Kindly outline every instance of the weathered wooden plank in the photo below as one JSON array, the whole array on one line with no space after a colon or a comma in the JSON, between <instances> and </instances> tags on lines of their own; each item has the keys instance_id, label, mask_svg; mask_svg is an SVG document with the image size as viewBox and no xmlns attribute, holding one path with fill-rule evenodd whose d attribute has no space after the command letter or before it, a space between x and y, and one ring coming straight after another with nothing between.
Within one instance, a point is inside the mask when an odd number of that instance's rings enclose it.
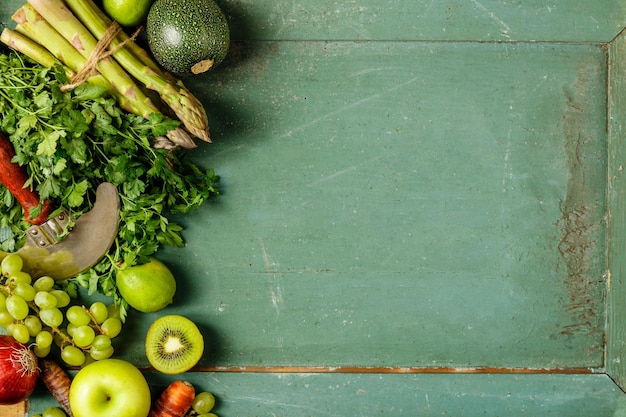
<instances>
[{"instance_id":1,"label":"weathered wooden plank","mask_svg":"<svg viewBox=\"0 0 626 417\"><path fill-rule=\"evenodd\" d=\"M462 417L487 416L505 416L614 417L623 415L626 405L622 393L606 375L479 375L457 374L437 375L339 374L188 373L180 376L192 382L198 390L209 390L214 393L218 401L214 411L220 416L245 417L373 416L379 415L431 417L445 415ZM38 391L31 399L31 413L41 412L44 407L54 405L54 400ZM147 374L155 395L172 379L163 375Z\"/></svg>"},{"instance_id":2,"label":"weathered wooden plank","mask_svg":"<svg viewBox=\"0 0 626 417\"><path fill-rule=\"evenodd\" d=\"M459 1L437 2L262 2L223 0L236 40L230 62L217 71L186 82L208 106L215 143L193 151L193 157L222 176L223 196L192 215L176 218L186 226L187 249L160 252L180 278L176 304L165 312L183 313L199 323L207 338L207 353L201 365L224 371L187 373L184 377L219 395L218 414L226 416L393 415L502 415L617 416L625 414L624 395L606 374L566 375L571 369L605 371L623 386L623 241L621 113L615 111L607 122L607 62L602 43L607 42L624 26L624 2L566 1L539 2ZM133 314L116 346L118 356L145 366L142 335L155 315ZM622 63L616 58L624 40L611 45L611 110L621 109ZM340 366L363 366L397 373L334 373ZM5 0L0 6L0 18L5 24L22 0ZM33 413L55 402L40 391L32 399ZM456 367L467 371L492 366L497 374L453 374ZM311 367L309 373L282 373L280 366ZM167 381L163 375L147 372L155 390ZM271 370L276 373L232 372L239 366ZM420 374L418 369L445 367L446 374ZM498 374L505 368L537 374ZM611 213L608 240L604 220L608 209ZM608 201L605 194L607 166L610 175Z\"/></svg>"},{"instance_id":3,"label":"weathered wooden plank","mask_svg":"<svg viewBox=\"0 0 626 417\"><path fill-rule=\"evenodd\" d=\"M282 40L454 40L499 41L579 41L609 42L626 24L624 1L569 0L543 1L456 0L446 1L418 0L395 0L383 2L374 0L354 1L321 0L317 1L258 2L250 0L223 0L219 2L231 17L234 37L238 39Z\"/></svg>"},{"instance_id":4,"label":"weathered wooden plank","mask_svg":"<svg viewBox=\"0 0 626 417\"><path fill-rule=\"evenodd\" d=\"M444 1L422 0L395 0L384 2L374 0L352 1L320 0L316 1L298 0L283 2L261 2L249 0L218 0L230 20L234 39L242 40L408 40L415 41L447 40L460 41L541 41L564 42L609 42L626 24L626 3L622 0L609 1L583 0L553 0L548 3L540 0L503 2L498 0L454 0ZM0 6L0 16L2 22L11 26L10 16L25 0L4 0Z\"/></svg>"},{"instance_id":5,"label":"weathered wooden plank","mask_svg":"<svg viewBox=\"0 0 626 417\"><path fill-rule=\"evenodd\" d=\"M615 416L624 411L623 395L605 375L574 376L568 375L391 375L349 374L209 374L189 376L198 386L207 387L217 393L220 402L216 411L219 415L238 416L365 416L382 415L427 417L444 415L465 416L526 416Z\"/></svg>"},{"instance_id":6,"label":"weathered wooden plank","mask_svg":"<svg viewBox=\"0 0 626 417\"><path fill-rule=\"evenodd\" d=\"M608 153L609 157L608 172L609 242L608 262L610 274L609 289L607 301L608 321L608 329L606 366L609 373L623 388L626 383L626 365L623 360L626 350L626 329L624 325L624 320L626 316L626 275L625 265L626 241L625 237L626 215L626 184L623 171L626 163L626 157L624 143L624 133L625 123L624 110L626 94L625 84L626 68L625 39L623 33L610 45L609 52L609 135Z\"/></svg>"},{"instance_id":7,"label":"weathered wooden plank","mask_svg":"<svg viewBox=\"0 0 626 417\"><path fill-rule=\"evenodd\" d=\"M599 367L603 366L605 266L606 94L606 60L603 48L592 45L433 43L274 42L245 44L241 62L190 84L210 106L215 144L194 151L194 157L223 176L223 198L180 220L187 226L185 251L165 252L183 282L175 309L197 319L213 332L217 352L205 362L221 365L421 366Z\"/></svg>"}]
</instances>

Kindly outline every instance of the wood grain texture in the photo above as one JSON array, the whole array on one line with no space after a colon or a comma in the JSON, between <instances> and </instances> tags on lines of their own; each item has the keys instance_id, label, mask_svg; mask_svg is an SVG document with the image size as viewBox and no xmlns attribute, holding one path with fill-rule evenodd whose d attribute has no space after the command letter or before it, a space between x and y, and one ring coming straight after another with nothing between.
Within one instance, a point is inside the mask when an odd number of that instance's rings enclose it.
<instances>
[{"instance_id":1,"label":"wood grain texture","mask_svg":"<svg viewBox=\"0 0 626 417\"><path fill-rule=\"evenodd\" d=\"M219 0L231 21L234 43L227 63L210 73L184 81L207 107L214 143L192 151L192 158L220 174L222 195L191 215L171 217L184 225L185 249L165 248L157 255L173 269L180 285L173 305L161 313L182 313L197 322L206 337L206 353L197 368L183 377L216 394L218 416L247 416L528 416L616 417L626 415L625 376L623 232L624 218L623 137L624 37L615 37L626 24L625 1L566 0L544 1L314 1L254 2L250 0ZM141 336L158 314L132 313L116 348L117 355L142 367L155 391L173 380L148 368ZM30 399L34 413L55 402L47 393L39 391ZM0 5L0 21L7 23L22 0L7 0Z\"/></svg>"},{"instance_id":2,"label":"wood grain texture","mask_svg":"<svg viewBox=\"0 0 626 417\"><path fill-rule=\"evenodd\" d=\"M606 1L599 3L592 0L555 0L548 2L543 1L455 0L442 1L422 0L395 0L384 2L375 1L293 0L282 2L257 2L250 0L223 0L218 2L225 10L233 23L235 39L278 40L390 40L429 41L433 40L494 41L609 42L625 25L625 4L621 1Z\"/></svg>"},{"instance_id":3,"label":"wood grain texture","mask_svg":"<svg viewBox=\"0 0 626 417\"><path fill-rule=\"evenodd\" d=\"M626 386L626 364L623 359L626 352L626 328L623 321L626 316L626 272L625 265L626 241L625 237L626 213L626 184L623 171L626 163L626 155L624 147L624 128L626 120L624 116L624 108L626 104L625 87L626 54L624 54L625 39L622 33L611 45L609 49L609 125L609 142L608 153L609 157L608 174L609 232L610 245L608 254L609 278L607 305L607 349L606 366L609 373L621 387Z\"/></svg>"},{"instance_id":4,"label":"wood grain texture","mask_svg":"<svg viewBox=\"0 0 626 417\"><path fill-rule=\"evenodd\" d=\"M626 408L622 393L606 375L421 375L335 374L268 374L204 373L189 375L191 382L202 389L212 390L218 399L215 411L220 416L298 417L313 416L363 416L432 417L446 415L462 417L489 416L524 416L613 417L623 415ZM160 384L158 380L150 380L155 385Z\"/></svg>"},{"instance_id":5,"label":"wood grain texture","mask_svg":"<svg viewBox=\"0 0 626 417\"><path fill-rule=\"evenodd\" d=\"M280 2L259 2L251 0L217 0L230 21L233 40L347 40L438 41L481 41L513 42L520 41L545 42L595 42L608 43L626 24L626 6L622 0L604 1L600 3L595 0L554 0L547 2L540 0L522 1L478 0L394 0L383 3L375 0L347 1L325 0L292 0ZM0 9L2 22L11 27L10 14L23 4L23 0L3 0Z\"/></svg>"},{"instance_id":6,"label":"wood grain texture","mask_svg":"<svg viewBox=\"0 0 626 417\"><path fill-rule=\"evenodd\" d=\"M17 404L9 405L0 405L0 417L21 417L25 415L28 410L28 401L23 401Z\"/></svg>"},{"instance_id":7,"label":"wood grain texture","mask_svg":"<svg viewBox=\"0 0 626 417\"><path fill-rule=\"evenodd\" d=\"M580 45L440 43L266 42L248 44L249 56L237 65L214 74L215 94L206 93L214 121L215 145L197 150L194 156L223 175L223 198L180 220L187 224L185 250L166 252L179 276L194 277L177 309L204 321L214 332L216 351L207 359L217 365L372 366L602 367L603 361L605 271L606 87L605 51L599 44Z\"/></svg>"}]
</instances>

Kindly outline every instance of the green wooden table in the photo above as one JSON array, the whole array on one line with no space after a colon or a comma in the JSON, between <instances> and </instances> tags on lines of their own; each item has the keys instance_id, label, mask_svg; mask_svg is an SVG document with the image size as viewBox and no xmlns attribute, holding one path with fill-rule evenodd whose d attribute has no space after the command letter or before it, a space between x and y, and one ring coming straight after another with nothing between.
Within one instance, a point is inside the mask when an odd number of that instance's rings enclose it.
<instances>
[{"instance_id":1,"label":"green wooden table","mask_svg":"<svg viewBox=\"0 0 626 417\"><path fill-rule=\"evenodd\" d=\"M626 25L626 0L480 1L373 0L256 2L249 0L219 0L229 17L234 39L229 61L216 71L185 82L207 106L214 143L193 150L193 159L220 174L222 195L190 215L174 218L186 227L184 249L165 248L158 255L177 274L180 288L170 311L186 315L199 323L207 338L207 352L197 369L183 376L217 396L219 416L585 416L626 416L626 357L626 233L626 37L620 32ZM156 315L132 313L117 349L121 356L142 367L147 365L141 336ZM3 1L0 16L5 23L22 0ZM172 379L146 370L146 375L156 388ZM32 399L33 412L53 400L39 392Z\"/></svg>"}]
</instances>

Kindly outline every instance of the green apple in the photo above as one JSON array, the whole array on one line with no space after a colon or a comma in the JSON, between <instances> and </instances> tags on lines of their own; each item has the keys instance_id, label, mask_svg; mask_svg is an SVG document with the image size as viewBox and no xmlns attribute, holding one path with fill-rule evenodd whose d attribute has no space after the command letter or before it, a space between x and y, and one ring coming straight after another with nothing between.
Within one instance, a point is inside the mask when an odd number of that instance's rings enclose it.
<instances>
[{"instance_id":1,"label":"green apple","mask_svg":"<svg viewBox=\"0 0 626 417\"><path fill-rule=\"evenodd\" d=\"M78 371L71 384L69 396L70 406L74 417L147 417L150 411L151 403L150 389L146 380L142 373L131 363L120 359L106 359L93 362Z\"/></svg>"}]
</instances>

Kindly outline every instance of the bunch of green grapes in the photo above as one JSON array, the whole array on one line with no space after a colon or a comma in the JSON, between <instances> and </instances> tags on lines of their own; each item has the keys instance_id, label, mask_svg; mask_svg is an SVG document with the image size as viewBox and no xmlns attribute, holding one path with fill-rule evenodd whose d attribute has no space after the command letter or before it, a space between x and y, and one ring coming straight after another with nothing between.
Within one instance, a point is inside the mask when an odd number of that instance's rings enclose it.
<instances>
[{"instance_id":1,"label":"bunch of green grapes","mask_svg":"<svg viewBox=\"0 0 626 417\"><path fill-rule=\"evenodd\" d=\"M57 285L53 278L46 276L40 277L35 280L26 272L22 270L23 260L18 254L12 253L3 258L0 264L0 325L19 342L26 344L32 343L34 354L41 358L48 356L54 344L59 347L62 361L71 366L81 366L88 361L105 359L111 357L114 349L110 340L119 335L122 328L122 322L119 316L119 310L113 305L108 306L99 300L87 307L80 305L71 305L71 297L65 289Z\"/></svg>"}]
</instances>

